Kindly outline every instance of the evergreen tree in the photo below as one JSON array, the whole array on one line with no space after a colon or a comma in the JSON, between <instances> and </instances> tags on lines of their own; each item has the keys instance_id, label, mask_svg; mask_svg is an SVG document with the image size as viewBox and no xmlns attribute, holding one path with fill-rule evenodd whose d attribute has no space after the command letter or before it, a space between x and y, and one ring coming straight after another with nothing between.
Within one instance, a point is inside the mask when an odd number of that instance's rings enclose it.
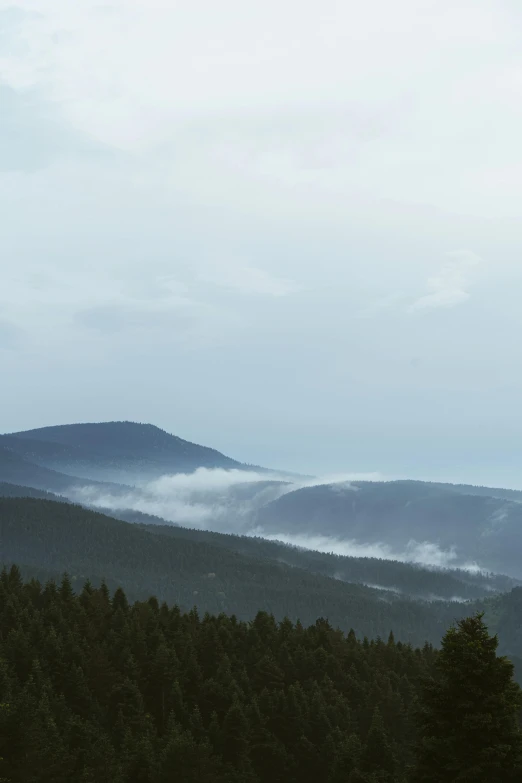
<instances>
[{"instance_id":1,"label":"evergreen tree","mask_svg":"<svg viewBox=\"0 0 522 783\"><path fill-rule=\"evenodd\" d=\"M368 773L379 772L383 772L387 774L386 779L391 779L395 768L395 761L393 751L388 738L379 709L375 708L371 725L361 759L361 768Z\"/></svg>"},{"instance_id":2,"label":"evergreen tree","mask_svg":"<svg viewBox=\"0 0 522 783\"><path fill-rule=\"evenodd\" d=\"M416 782L449 783L511 783L517 778L521 747L515 715L520 693L512 682L510 665L495 655L496 644L481 625L481 618L473 618L447 634L442 655L429 644L417 649L390 639L359 642L353 633L346 637L323 619L308 628L285 619L279 625L270 614L260 613L254 622L244 622L232 616L189 613L150 601L130 604L120 590L111 601L107 587L86 584L80 595L73 593L68 578L42 587L35 581L23 585L17 569L0 572L0 779L15 783L213 783L405 783L407 768L411 765L416 728L413 718L421 681L429 674L437 674L428 690L421 725Z\"/></svg>"},{"instance_id":3,"label":"evergreen tree","mask_svg":"<svg viewBox=\"0 0 522 783\"><path fill-rule=\"evenodd\" d=\"M522 700L522 692L513 679L513 665L505 658L496 656L498 641L497 636L490 636L481 614L460 621L447 632L442 643L442 650L436 663L437 676L427 684L419 717L419 736L416 765L412 779L416 783L509 783L522 780L522 734L517 719Z\"/></svg>"}]
</instances>

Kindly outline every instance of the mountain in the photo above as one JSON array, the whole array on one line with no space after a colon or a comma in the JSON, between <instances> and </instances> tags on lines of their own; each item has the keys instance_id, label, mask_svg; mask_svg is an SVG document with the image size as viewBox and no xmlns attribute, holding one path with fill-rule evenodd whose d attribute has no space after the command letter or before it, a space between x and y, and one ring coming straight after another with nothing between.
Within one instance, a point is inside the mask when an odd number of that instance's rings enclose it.
<instances>
[{"instance_id":1,"label":"mountain","mask_svg":"<svg viewBox=\"0 0 522 783\"><path fill-rule=\"evenodd\" d=\"M30 488L54 494L69 496L74 498L80 491L88 489L108 492L116 498L127 493L129 489L109 482L95 481L64 473L36 463L18 454L12 449L4 444L0 435L0 482L21 487Z\"/></svg>"},{"instance_id":2,"label":"mountain","mask_svg":"<svg viewBox=\"0 0 522 783\"><path fill-rule=\"evenodd\" d=\"M67 475L35 463L26 459L2 444L0 439L0 481L7 483L58 493L66 492L76 486L82 486L92 482Z\"/></svg>"},{"instance_id":3,"label":"mountain","mask_svg":"<svg viewBox=\"0 0 522 783\"><path fill-rule=\"evenodd\" d=\"M273 613L278 620L287 617L308 624L320 617L328 617L332 624L346 630L353 627L359 635L384 636L393 628L398 638L420 644L427 640L437 643L444 629L457 616L461 616L467 604L425 604L400 598L393 594L345 582L278 562L261 559L201 541L159 534L157 526L143 527L110 518L74 505L34 499L0 498L0 543L1 561L5 564L18 563L29 576L68 573L80 587L87 578L98 584L104 578L112 589L121 585L132 599L145 599L151 594L189 610L195 604L201 612L228 612L242 619L252 619L260 609Z\"/></svg>"},{"instance_id":4,"label":"mountain","mask_svg":"<svg viewBox=\"0 0 522 783\"><path fill-rule=\"evenodd\" d=\"M258 536L241 535L196 529L175 524L157 516L129 509L91 508L90 510L149 529L153 525L155 534L197 543L205 543L257 559L270 560L349 583L359 584L416 600L427 601L448 601L461 602L482 598L509 591L521 584L520 580L507 576L479 571L445 568L426 568L417 564L371 557L346 556L311 550L278 541L264 539ZM54 495L46 499L63 500ZM14 496L24 497L19 490Z\"/></svg>"},{"instance_id":5,"label":"mountain","mask_svg":"<svg viewBox=\"0 0 522 783\"><path fill-rule=\"evenodd\" d=\"M278 619L288 618L308 623L322 616L346 631L353 627L359 636L386 636L392 627L399 639L421 644L426 640L437 643L444 628L456 618L472 611L473 605L463 599L481 599L478 605L496 620L505 616L506 593L492 599L484 598L500 590L509 591L518 584L507 578L460 572L434 572L407 564L364 558L350 558L300 550L279 543L153 524L130 524L75 505L36 499L0 498L0 564L19 563L27 578L58 579L65 570L79 587L87 579L98 585L104 579L112 590L122 586L132 600L144 600L151 594L187 609L195 605L202 611L231 613L247 621L261 609L272 613ZM501 642L505 634L511 655L522 657L522 640L518 639L522 617L513 610L502 626ZM441 600L458 597L459 603Z\"/></svg>"},{"instance_id":6,"label":"mountain","mask_svg":"<svg viewBox=\"0 0 522 783\"><path fill-rule=\"evenodd\" d=\"M522 579L522 565L518 553L522 547L522 491L415 481L370 482L344 482L313 485L298 478L248 466L207 447L191 443L149 424L126 422L51 426L0 436L0 481L59 494L86 505L113 509L111 513L133 521L154 523L157 516L188 527L195 524L220 531L277 537L313 548L324 548L331 539L373 547L390 559L441 563L464 566L474 563L487 570ZM160 477L182 473L189 476L157 482Z\"/></svg>"},{"instance_id":7,"label":"mountain","mask_svg":"<svg viewBox=\"0 0 522 783\"><path fill-rule=\"evenodd\" d=\"M518 580L502 575L455 569L427 569L415 564L369 557L351 557L309 550L275 541L269 541L263 538L220 533L168 525L162 520L152 517L152 522L155 526L154 533L179 540L188 540L231 550L247 556L279 563L353 584L358 584L416 600L432 602L441 600L458 602L489 597L494 594L507 592L521 584ZM117 517L132 522L151 524L147 516L143 519L134 512L118 512Z\"/></svg>"},{"instance_id":8,"label":"mountain","mask_svg":"<svg viewBox=\"0 0 522 783\"><path fill-rule=\"evenodd\" d=\"M65 497L52 493L26 486L10 484L10 483L0 481L0 497L23 498L31 498L51 500L59 502L69 502Z\"/></svg>"},{"instance_id":9,"label":"mountain","mask_svg":"<svg viewBox=\"0 0 522 783\"><path fill-rule=\"evenodd\" d=\"M200 467L208 468L243 469L247 467L211 448L195 444L168 433L153 425L122 421L118 422L88 423L52 426L0 436L0 446L8 447L15 454L40 466L94 480L128 484L158 477L167 473L191 472Z\"/></svg>"},{"instance_id":10,"label":"mountain","mask_svg":"<svg viewBox=\"0 0 522 783\"><path fill-rule=\"evenodd\" d=\"M456 562L476 561L483 568L522 578L522 565L519 554L522 549L522 502L495 496L474 492L472 488L412 481L358 482L307 487L287 493L258 509L254 525L264 534L293 536L300 541L319 536L360 543L385 545L391 552L406 557L417 546L423 546L426 542L452 554Z\"/></svg>"}]
</instances>

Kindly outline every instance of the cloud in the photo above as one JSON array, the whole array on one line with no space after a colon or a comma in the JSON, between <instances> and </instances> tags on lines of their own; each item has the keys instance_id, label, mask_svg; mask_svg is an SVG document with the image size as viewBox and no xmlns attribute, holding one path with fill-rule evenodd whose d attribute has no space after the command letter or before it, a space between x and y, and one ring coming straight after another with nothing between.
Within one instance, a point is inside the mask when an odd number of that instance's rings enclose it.
<instances>
[{"instance_id":1,"label":"cloud","mask_svg":"<svg viewBox=\"0 0 522 783\"><path fill-rule=\"evenodd\" d=\"M217 267L215 271L206 271L199 274L199 279L204 282L209 282L221 287L231 289L243 294L265 295L275 297L283 297L300 290L300 286L294 281L273 275L267 271L256 267L248 266L230 266L225 264Z\"/></svg>"},{"instance_id":2,"label":"cloud","mask_svg":"<svg viewBox=\"0 0 522 783\"><path fill-rule=\"evenodd\" d=\"M180 524L229 532L242 532L249 527L251 514L261 505L277 498L294 487L284 482L282 478L251 471L198 468L194 473L169 475L142 484L128 493L101 491L95 486L80 489L75 492L74 499L97 507L112 509L129 509L159 516L166 520Z\"/></svg>"},{"instance_id":3,"label":"cloud","mask_svg":"<svg viewBox=\"0 0 522 783\"><path fill-rule=\"evenodd\" d=\"M184 349L196 346L215 344L236 327L236 315L215 303L202 300L184 284L170 275L162 273L154 262L133 269L131 263L124 271L95 261L91 264L63 264L57 261L43 265L33 262L13 266L6 272L0 292L0 304L15 329L23 326L31 343L48 342L63 346L69 343L90 344L93 350L105 352L125 340L129 346L154 340L156 345L177 344ZM102 335L105 339L102 345L98 340Z\"/></svg>"},{"instance_id":4,"label":"cloud","mask_svg":"<svg viewBox=\"0 0 522 783\"><path fill-rule=\"evenodd\" d=\"M102 160L110 154L114 157L114 152L109 150L102 144L71 128L68 122L61 117L57 108L42 98L41 94L36 89L16 90L0 83L0 115L2 119L0 126L0 171L6 172L15 171L30 172L47 166L55 162L66 159L84 158L88 161Z\"/></svg>"},{"instance_id":5,"label":"cloud","mask_svg":"<svg viewBox=\"0 0 522 783\"><path fill-rule=\"evenodd\" d=\"M262 536L270 540L277 541L311 550L351 557L366 557L414 563L427 567L445 568L449 567L476 572L480 570L477 564L460 559L454 548L443 550L437 544L428 541L422 542L411 540L403 550L399 551L384 543L365 543L360 541L336 539L332 537L317 535L292 535L280 533L266 535L262 530L258 529L251 534Z\"/></svg>"},{"instance_id":6,"label":"cloud","mask_svg":"<svg viewBox=\"0 0 522 783\"><path fill-rule=\"evenodd\" d=\"M331 485L339 492L353 492L358 489L351 485L351 481L383 480L379 473L357 473L326 476L322 478L290 479L283 474L252 471L198 468L193 473L166 475L152 481L142 482L134 489L123 494L119 491L111 492L93 486L76 490L73 499L87 504L110 509L130 509L159 516L171 522L198 527L206 527L223 532L247 532L251 529L255 513L261 506L297 489L325 484Z\"/></svg>"},{"instance_id":7,"label":"cloud","mask_svg":"<svg viewBox=\"0 0 522 783\"><path fill-rule=\"evenodd\" d=\"M21 346L23 337L25 336L23 330L18 327L14 324L7 320L0 318L0 351L9 350L15 350Z\"/></svg>"},{"instance_id":8,"label":"cloud","mask_svg":"<svg viewBox=\"0 0 522 783\"><path fill-rule=\"evenodd\" d=\"M256 536L311 550L351 557L366 557L414 563L425 567L442 568L457 568L474 572L480 571L479 565L460 557L454 546L444 549L434 542L411 539L403 548L398 549L384 542L366 542L362 540L343 539L320 534L305 535L285 532L268 533L256 523L257 512L261 507L297 489L326 484L338 492L355 492L359 490L351 481L384 480L377 474L358 474L331 476L320 479L292 480L274 473L251 471L198 468L194 473L165 475L155 480L143 482L126 492L105 490L95 486L78 488L70 496L74 501L108 510L131 510L153 515L183 526L234 534Z\"/></svg>"},{"instance_id":9,"label":"cloud","mask_svg":"<svg viewBox=\"0 0 522 783\"><path fill-rule=\"evenodd\" d=\"M522 325L519 300L522 241L516 205L520 190L522 117L517 62L522 6L485 0L469 3L370 0L357 6L332 0L317 4L286 0L246 3L242 0L109 0L0 0L0 68L3 90L0 130L0 214L0 313L25 334L16 351L9 351L10 374L2 410L6 430L63 420L125 418L157 421L163 426L263 464L276 464L311 473L361 464L416 475L469 466L472 475L520 475L520 467L507 455L516 423L522 369L512 359L512 336ZM456 307L476 291L471 275L464 280L429 268L449 248L469 247L497 261L488 294L488 320L475 308ZM160 278L170 275L188 288L183 295L197 304L186 308L170 296ZM410 306L417 315L452 305L455 318L444 319L403 317ZM412 373L409 361L422 356L422 372Z\"/></svg>"},{"instance_id":10,"label":"cloud","mask_svg":"<svg viewBox=\"0 0 522 783\"><path fill-rule=\"evenodd\" d=\"M474 281L474 274L483 261L477 254L468 250L456 250L446 254L447 259L439 273L428 280L428 287L431 292L420 297L410 307L410 311L414 311L443 308L450 308L467 301L470 297L470 290Z\"/></svg>"}]
</instances>

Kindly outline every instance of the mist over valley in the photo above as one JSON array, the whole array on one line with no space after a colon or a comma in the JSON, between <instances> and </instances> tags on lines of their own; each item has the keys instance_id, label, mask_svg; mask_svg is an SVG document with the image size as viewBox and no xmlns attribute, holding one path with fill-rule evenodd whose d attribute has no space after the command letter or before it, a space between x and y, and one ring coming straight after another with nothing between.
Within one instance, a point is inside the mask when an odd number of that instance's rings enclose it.
<instances>
[{"instance_id":1,"label":"mist over valley","mask_svg":"<svg viewBox=\"0 0 522 783\"><path fill-rule=\"evenodd\" d=\"M265 539L297 547L340 556L400 561L434 569L457 569L470 572L496 572L522 579L522 572L516 542L522 547L522 491L403 480L382 480L378 473L306 477L243 464L213 449L188 442L154 426L124 422L58 426L0 436L0 481L58 494L69 501L127 519Z\"/></svg>"}]
</instances>

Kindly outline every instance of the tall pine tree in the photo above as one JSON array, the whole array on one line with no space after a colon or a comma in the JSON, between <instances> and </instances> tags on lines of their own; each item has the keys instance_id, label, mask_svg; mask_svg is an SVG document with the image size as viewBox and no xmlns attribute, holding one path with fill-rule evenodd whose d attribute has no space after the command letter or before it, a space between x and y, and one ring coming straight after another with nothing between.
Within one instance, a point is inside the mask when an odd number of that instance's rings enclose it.
<instances>
[{"instance_id":1,"label":"tall pine tree","mask_svg":"<svg viewBox=\"0 0 522 783\"><path fill-rule=\"evenodd\" d=\"M413 783L492 783L496 781L509 783L522 780L522 734L518 720L522 697L522 692L513 679L513 665L505 658L497 656L498 638L488 633L481 613L460 621L446 633L436 665L437 675L427 685L421 701L416 765L412 777Z\"/></svg>"}]
</instances>

